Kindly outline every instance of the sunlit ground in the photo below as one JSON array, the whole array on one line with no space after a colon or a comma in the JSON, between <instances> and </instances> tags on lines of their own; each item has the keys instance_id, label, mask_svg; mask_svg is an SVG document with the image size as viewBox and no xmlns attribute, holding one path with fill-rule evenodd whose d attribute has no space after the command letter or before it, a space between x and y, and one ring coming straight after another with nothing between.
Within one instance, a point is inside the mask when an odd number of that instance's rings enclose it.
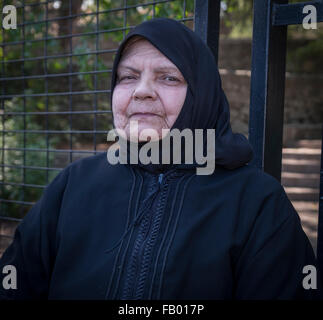
<instances>
[{"instance_id":1,"label":"sunlit ground","mask_svg":"<svg viewBox=\"0 0 323 320\"><path fill-rule=\"evenodd\" d=\"M296 210L300 216L303 228L309 238L316 253L317 232L319 203L320 173L321 141L319 140L301 140L286 148L283 149L282 172L282 183L288 196Z\"/></svg>"}]
</instances>

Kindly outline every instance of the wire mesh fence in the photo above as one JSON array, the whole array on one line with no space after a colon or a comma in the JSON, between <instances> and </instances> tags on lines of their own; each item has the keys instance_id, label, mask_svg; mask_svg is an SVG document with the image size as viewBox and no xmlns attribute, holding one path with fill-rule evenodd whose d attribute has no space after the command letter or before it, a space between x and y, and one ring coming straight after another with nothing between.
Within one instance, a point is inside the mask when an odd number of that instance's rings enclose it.
<instances>
[{"instance_id":1,"label":"wire mesh fence","mask_svg":"<svg viewBox=\"0 0 323 320\"><path fill-rule=\"evenodd\" d=\"M1 66L0 85L0 151L0 218L21 219L41 196L44 188L58 173L64 167L77 159L106 151L106 134L112 127L112 119L110 101L110 80L113 58L120 42L133 27L146 20L155 17L169 17L183 22L190 28L194 28L194 0L169 0L149 1L127 0L77 0L55 1L26 1L2 1L3 6L7 4L14 5L17 10L17 29L5 30L3 27L0 36L0 62Z\"/></svg>"}]
</instances>

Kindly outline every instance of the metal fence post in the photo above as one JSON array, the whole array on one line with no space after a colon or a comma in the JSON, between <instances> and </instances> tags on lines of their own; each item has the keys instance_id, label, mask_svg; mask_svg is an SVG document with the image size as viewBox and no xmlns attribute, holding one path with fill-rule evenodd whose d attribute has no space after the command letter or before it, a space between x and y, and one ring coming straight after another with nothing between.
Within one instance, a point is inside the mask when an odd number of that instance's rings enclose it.
<instances>
[{"instance_id":1,"label":"metal fence post","mask_svg":"<svg viewBox=\"0 0 323 320\"><path fill-rule=\"evenodd\" d=\"M218 63L218 54L219 40L220 18L220 0L195 0L194 19L194 30L204 41L210 48L214 54L216 63Z\"/></svg>"},{"instance_id":2,"label":"metal fence post","mask_svg":"<svg viewBox=\"0 0 323 320\"><path fill-rule=\"evenodd\" d=\"M261 169L270 174L280 181L281 177L282 144L283 136L284 102L285 74L287 26L272 26L272 0L266 0L264 1L254 1L252 56L251 88L250 99L249 139L254 149L255 154L251 164ZM287 0L280 0L276 3L287 3Z\"/></svg>"}]
</instances>

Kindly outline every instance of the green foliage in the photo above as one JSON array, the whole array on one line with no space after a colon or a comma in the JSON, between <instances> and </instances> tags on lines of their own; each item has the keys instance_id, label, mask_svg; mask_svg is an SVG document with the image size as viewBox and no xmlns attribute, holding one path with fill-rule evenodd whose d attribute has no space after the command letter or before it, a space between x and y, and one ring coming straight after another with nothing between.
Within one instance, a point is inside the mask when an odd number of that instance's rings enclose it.
<instances>
[{"instance_id":1,"label":"green foliage","mask_svg":"<svg viewBox=\"0 0 323 320\"><path fill-rule=\"evenodd\" d=\"M304 42L304 44L292 50L288 50L287 63L288 61L288 68L295 72L302 73L316 73L320 70L323 70L323 62L322 58L323 46L323 36L317 39Z\"/></svg>"},{"instance_id":2,"label":"green foliage","mask_svg":"<svg viewBox=\"0 0 323 320\"><path fill-rule=\"evenodd\" d=\"M222 21L228 32L226 32L229 37L238 38L244 37L248 38L252 38L252 18L253 0L225 0L221 1L222 15Z\"/></svg>"},{"instance_id":3,"label":"green foliage","mask_svg":"<svg viewBox=\"0 0 323 320\"><path fill-rule=\"evenodd\" d=\"M17 131L26 129L31 130L42 130L43 128L34 119L30 119L27 123L22 116L7 116L4 122L4 128L1 121L0 130L4 136L0 141L0 149L5 148L0 155L0 159L4 158L4 163L11 166L4 167L4 176L0 170L0 180L5 182L21 184L45 185L52 180L58 171L51 171L22 168L22 166L37 167L46 167L54 161L54 153L46 153L46 148L51 148L57 144L57 137L53 137L47 146L46 139L34 133L24 133ZM2 196L4 199L29 202L32 202L40 198L43 188L27 187L5 184L2 190ZM26 213L27 207L8 202L2 202L1 215L7 215L11 217L20 218ZM33 149L42 149L45 151L27 151L23 154L20 148ZM15 98L6 103L8 109L13 104L18 103ZM3 130L7 131L4 134Z\"/></svg>"}]
</instances>

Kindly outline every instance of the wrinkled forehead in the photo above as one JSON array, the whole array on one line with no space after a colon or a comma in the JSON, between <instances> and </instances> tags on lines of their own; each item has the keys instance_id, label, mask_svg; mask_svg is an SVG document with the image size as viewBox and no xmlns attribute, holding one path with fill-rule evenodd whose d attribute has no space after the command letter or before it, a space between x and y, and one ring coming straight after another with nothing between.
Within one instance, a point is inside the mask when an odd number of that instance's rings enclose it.
<instances>
[{"instance_id":1,"label":"wrinkled forehead","mask_svg":"<svg viewBox=\"0 0 323 320\"><path fill-rule=\"evenodd\" d=\"M129 39L121 53L121 56L116 70L118 74L124 70L134 69L141 70L148 69L157 73L165 72L169 73L176 74L181 77L185 78L182 73L172 61L167 57L159 50L149 41L143 37L137 36L132 37L134 38Z\"/></svg>"},{"instance_id":2,"label":"wrinkled forehead","mask_svg":"<svg viewBox=\"0 0 323 320\"><path fill-rule=\"evenodd\" d=\"M141 36L136 35L131 37L125 42L120 54L120 59L119 63L125 58L130 55L133 51L135 49L139 46L143 46L141 45L147 46L147 43L151 45L149 41L145 38Z\"/></svg>"},{"instance_id":3,"label":"wrinkled forehead","mask_svg":"<svg viewBox=\"0 0 323 320\"><path fill-rule=\"evenodd\" d=\"M177 67L161 52L153 45L147 40L145 38L136 36L134 39L130 39L126 45L121 53L121 56L118 64L118 68L126 64L133 63L136 61L136 58L140 58L141 61L145 61L153 59L153 63L156 63L160 65L173 67L177 69Z\"/></svg>"},{"instance_id":4,"label":"wrinkled forehead","mask_svg":"<svg viewBox=\"0 0 323 320\"><path fill-rule=\"evenodd\" d=\"M154 53L154 55L164 59L164 60L177 67L178 70L183 74L185 78L185 71L182 63L178 63L178 61L183 59L179 59L173 54L169 54L169 50L172 51L176 48L171 48L172 44L167 45L167 50L159 43L159 39L155 41L147 36L143 35L134 34L127 39L125 41L119 48L119 54L116 63L118 65L125 59L134 54L140 52L141 54L150 53ZM182 54L179 55L183 58Z\"/></svg>"}]
</instances>

